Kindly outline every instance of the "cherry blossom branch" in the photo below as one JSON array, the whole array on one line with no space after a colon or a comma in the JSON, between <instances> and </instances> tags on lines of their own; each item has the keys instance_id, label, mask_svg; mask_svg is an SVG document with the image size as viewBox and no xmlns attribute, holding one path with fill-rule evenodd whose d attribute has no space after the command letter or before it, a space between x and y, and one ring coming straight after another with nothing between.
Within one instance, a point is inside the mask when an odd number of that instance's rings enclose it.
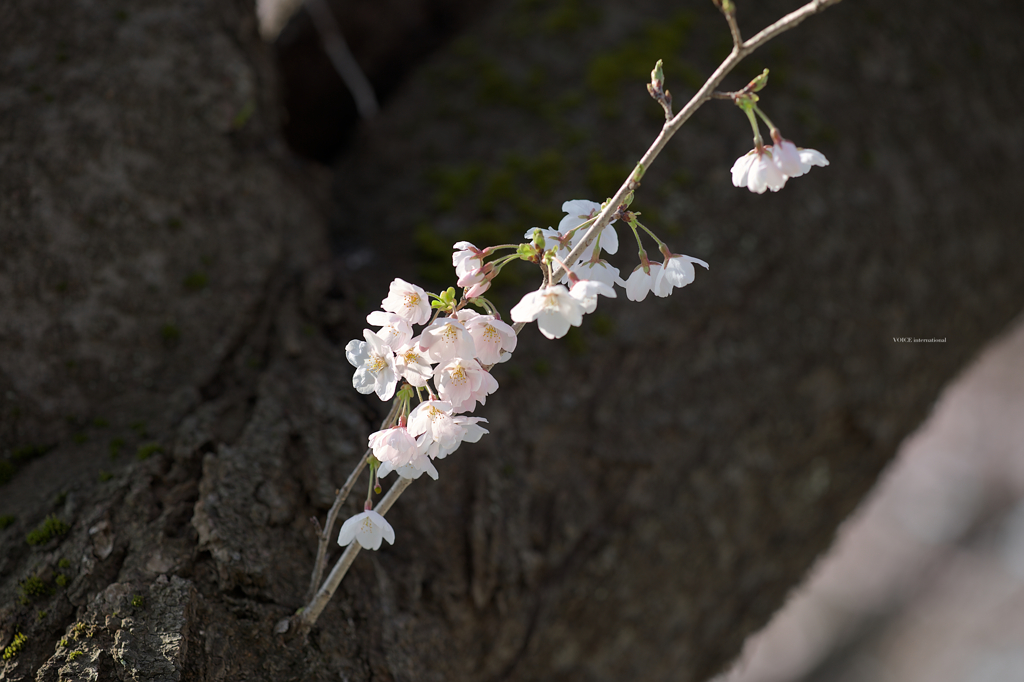
<instances>
[{"instance_id":1,"label":"cherry blossom branch","mask_svg":"<svg viewBox=\"0 0 1024 682\"><path fill-rule=\"evenodd\" d=\"M807 18L841 1L839 0L813 0L802 7L783 17L744 42L735 44L732 51L694 96L674 117L665 123L660 133L638 163L636 169L607 203L583 238L564 259L567 264L576 262L597 236L616 216L626 205L626 198L640 186L640 179L668 142L697 109L712 97L714 90L741 61L765 43L782 33L795 27ZM557 281L566 273L560 266L551 275L551 282ZM736 31L734 39L739 35Z\"/></svg>"},{"instance_id":2,"label":"cherry blossom branch","mask_svg":"<svg viewBox=\"0 0 1024 682\"><path fill-rule=\"evenodd\" d=\"M335 500L330 509L324 526L320 531L320 536L318 540L318 549L310 584L306 597L307 603L312 599L323 578L327 552L333 532L333 528L343 503L347 498L372 454L372 449L368 448L349 476L342 488L337 491ZM383 429L395 418L400 403L396 400L393 404L390 412L382 423Z\"/></svg>"},{"instance_id":3,"label":"cherry blossom branch","mask_svg":"<svg viewBox=\"0 0 1024 682\"><path fill-rule=\"evenodd\" d=\"M316 621L326 605L330 600L355 558L361 550L361 546L357 541L349 544L330 572L323 585L294 618L294 623L300 632L308 631ZM405 489L411 484L414 479L399 477L386 494L376 506L376 510L380 515L385 515Z\"/></svg>"}]
</instances>

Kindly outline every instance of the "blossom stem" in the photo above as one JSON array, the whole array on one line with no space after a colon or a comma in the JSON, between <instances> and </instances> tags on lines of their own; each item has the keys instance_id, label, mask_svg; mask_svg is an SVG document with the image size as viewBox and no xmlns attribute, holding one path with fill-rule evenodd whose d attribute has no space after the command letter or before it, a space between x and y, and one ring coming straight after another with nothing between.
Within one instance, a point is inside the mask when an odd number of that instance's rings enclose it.
<instances>
[{"instance_id":1,"label":"blossom stem","mask_svg":"<svg viewBox=\"0 0 1024 682\"><path fill-rule=\"evenodd\" d=\"M743 107L743 110L747 117L752 127L754 135L754 143L755 149L760 150L763 148L763 141L759 130L759 126L755 115L751 108L747 107Z\"/></svg>"},{"instance_id":2,"label":"blossom stem","mask_svg":"<svg viewBox=\"0 0 1024 682\"><path fill-rule=\"evenodd\" d=\"M644 230L657 244L660 251L664 247L664 243L659 239L655 233L638 221L635 221L637 226Z\"/></svg>"},{"instance_id":3,"label":"blossom stem","mask_svg":"<svg viewBox=\"0 0 1024 682\"><path fill-rule=\"evenodd\" d=\"M739 45L735 45L730 53L687 104L670 120L665 123L661 131L639 162L647 170L669 141L698 108L711 98L715 89L730 72L747 56L776 36L795 27L811 16L841 1L839 0L812 0L805 5L783 17ZM583 238L564 260L568 262L575 262L601 231L611 222L627 195L638 186L631 173L598 216ZM560 269L551 274L559 280L564 273Z\"/></svg>"},{"instance_id":4,"label":"blossom stem","mask_svg":"<svg viewBox=\"0 0 1024 682\"><path fill-rule=\"evenodd\" d=\"M294 623L300 632L308 632L309 628L314 624L337 588L361 548L359 542L352 542L347 547L332 569L321 587L294 618ZM399 478L391 487L376 507L376 511L384 516L398 498L411 483L413 479Z\"/></svg>"},{"instance_id":5,"label":"blossom stem","mask_svg":"<svg viewBox=\"0 0 1024 682\"><path fill-rule=\"evenodd\" d=\"M761 118L768 127L770 131L778 131L777 127L773 123L755 103L752 108L755 113Z\"/></svg>"},{"instance_id":6,"label":"blossom stem","mask_svg":"<svg viewBox=\"0 0 1024 682\"><path fill-rule=\"evenodd\" d=\"M359 476L372 454L372 449L368 448L349 476L342 488L337 491L336 498L329 511L318 541L318 548L310 585L307 594L307 602L312 598L323 577L325 567L327 550L333 533L333 528L342 505L346 500ZM390 412L382 423L382 428L386 428L398 414L401 402L397 399L393 402Z\"/></svg>"}]
</instances>

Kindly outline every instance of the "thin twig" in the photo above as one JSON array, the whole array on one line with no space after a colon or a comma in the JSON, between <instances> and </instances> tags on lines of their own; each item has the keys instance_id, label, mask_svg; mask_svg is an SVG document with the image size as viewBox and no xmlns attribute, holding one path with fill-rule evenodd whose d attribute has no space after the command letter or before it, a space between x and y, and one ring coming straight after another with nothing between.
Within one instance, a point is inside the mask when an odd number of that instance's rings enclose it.
<instances>
[{"instance_id":1,"label":"thin twig","mask_svg":"<svg viewBox=\"0 0 1024 682\"><path fill-rule=\"evenodd\" d=\"M336 498L328 513L324 528L320 532L317 554L306 598L307 602L311 600L322 580L326 562L326 557L335 522L342 506L362 471L365 467L372 453L372 449L367 449L360 461L350 474L343 487L337 491ZM395 401L390 412L382 423L382 428L386 428L395 416L399 403Z\"/></svg>"},{"instance_id":2,"label":"thin twig","mask_svg":"<svg viewBox=\"0 0 1024 682\"><path fill-rule=\"evenodd\" d=\"M357 541L353 541L345 550L332 569L323 585L296 617L295 624L300 632L308 630L316 621L326 605L333 595L361 548ZM379 513L384 516L404 490L412 483L413 479L400 477L391 487L374 509Z\"/></svg>"},{"instance_id":3,"label":"thin twig","mask_svg":"<svg viewBox=\"0 0 1024 682\"><path fill-rule=\"evenodd\" d=\"M776 36L796 26L810 16L840 2L840 0L813 0L807 4L782 18L738 46L734 46L732 51L695 95L665 126L639 162L645 173L670 139L701 105L711 97L714 90L742 59ZM632 172L629 178L625 181L601 212L595 222L576 246L564 260L568 263L574 263L597 236L611 221L630 192L637 188ZM566 273L559 266L551 276L551 281L557 281Z\"/></svg>"},{"instance_id":4,"label":"thin twig","mask_svg":"<svg viewBox=\"0 0 1024 682\"><path fill-rule=\"evenodd\" d=\"M347 45L336 20L326 0L305 0L305 5L321 38L324 49L335 69L353 96L360 115L363 119L370 119L379 112L379 106L374 89L359 66Z\"/></svg>"}]
</instances>

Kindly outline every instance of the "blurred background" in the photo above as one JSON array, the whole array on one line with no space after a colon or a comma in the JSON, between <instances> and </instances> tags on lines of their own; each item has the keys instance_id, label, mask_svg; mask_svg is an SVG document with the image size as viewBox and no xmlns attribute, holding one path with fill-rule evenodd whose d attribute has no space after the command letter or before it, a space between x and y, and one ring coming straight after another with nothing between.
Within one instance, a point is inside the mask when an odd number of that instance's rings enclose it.
<instances>
[{"instance_id":1,"label":"blurred background","mask_svg":"<svg viewBox=\"0 0 1024 682\"><path fill-rule=\"evenodd\" d=\"M947 387L927 422L905 443L872 492L842 528L835 543L763 631L748 639L742 655L731 670L716 677L715 682L982 682L1024 679L1024 324L1020 320ZM423 2L412 8L410 20L393 38L406 44L403 48L362 45L362 25L373 21L373 13L359 12L358 3L332 2L338 25L317 24L303 9L302 0L258 0L258 10L263 38L275 44L283 69L289 118L285 132L293 149L311 159L330 164L343 151L358 118L350 93L313 38L325 39L342 30L354 44L380 96L386 99L398 86L411 64L429 56L482 15L489 3ZM900 64L889 63L878 67L900 69Z\"/></svg>"}]
</instances>

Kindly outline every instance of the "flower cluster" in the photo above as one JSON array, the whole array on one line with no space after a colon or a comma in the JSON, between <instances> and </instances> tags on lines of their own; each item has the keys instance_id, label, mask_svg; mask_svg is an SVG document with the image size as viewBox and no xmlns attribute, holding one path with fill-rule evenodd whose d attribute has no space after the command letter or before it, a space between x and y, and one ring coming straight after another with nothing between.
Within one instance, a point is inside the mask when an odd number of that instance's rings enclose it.
<instances>
[{"instance_id":1,"label":"flower cluster","mask_svg":"<svg viewBox=\"0 0 1024 682\"><path fill-rule=\"evenodd\" d=\"M781 138L774 147L770 145L758 147L736 160L731 170L733 184L737 187L746 187L752 192L763 194L767 188L774 192L782 188L788 179L806 174L812 166L826 166L830 164L822 152L812 149L797 148L793 142Z\"/></svg>"},{"instance_id":2,"label":"flower cluster","mask_svg":"<svg viewBox=\"0 0 1024 682\"><path fill-rule=\"evenodd\" d=\"M400 408L395 424L369 435L368 444L372 451L378 478L394 472L405 478L419 478L424 472L436 480L439 475L431 460L444 458L465 442L477 442L487 431L479 424L487 420L467 415L499 388L488 367L507 360L518 342L515 330L495 316L450 306L448 314L431 320L432 308L428 294L420 287L395 278L380 310L368 314L367 322L378 329L364 329L363 341L353 340L346 345L346 358L354 366L353 385L362 394L376 393L385 402L397 396ZM392 542L387 525L383 535L369 533L370 529L381 527L375 512L367 511L347 521L338 542L344 545L358 539L363 547L379 548L381 536ZM428 398L411 408L413 392L419 395L425 390ZM414 325L426 326L414 337ZM411 387L398 392L400 381Z\"/></svg>"}]
</instances>

